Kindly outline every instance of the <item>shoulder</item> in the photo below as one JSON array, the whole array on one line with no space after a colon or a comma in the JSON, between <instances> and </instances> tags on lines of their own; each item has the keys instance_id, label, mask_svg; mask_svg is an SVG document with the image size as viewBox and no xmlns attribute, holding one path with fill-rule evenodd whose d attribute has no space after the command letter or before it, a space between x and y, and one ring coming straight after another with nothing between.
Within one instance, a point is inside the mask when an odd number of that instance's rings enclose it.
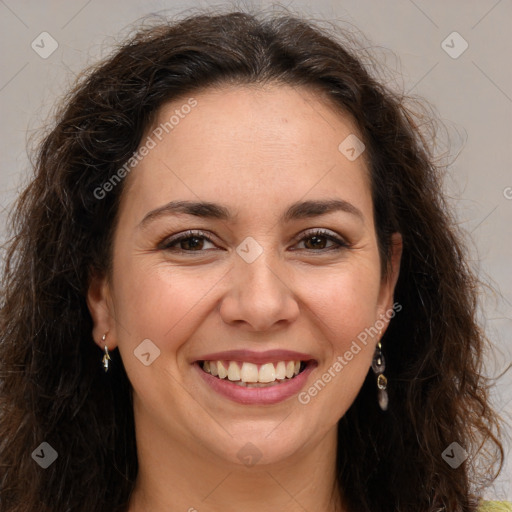
<instances>
[{"instance_id":1,"label":"shoulder","mask_svg":"<svg viewBox=\"0 0 512 512\"><path fill-rule=\"evenodd\" d=\"M479 509L478 507L478 512L512 512L512 502L506 501L481 501Z\"/></svg>"}]
</instances>

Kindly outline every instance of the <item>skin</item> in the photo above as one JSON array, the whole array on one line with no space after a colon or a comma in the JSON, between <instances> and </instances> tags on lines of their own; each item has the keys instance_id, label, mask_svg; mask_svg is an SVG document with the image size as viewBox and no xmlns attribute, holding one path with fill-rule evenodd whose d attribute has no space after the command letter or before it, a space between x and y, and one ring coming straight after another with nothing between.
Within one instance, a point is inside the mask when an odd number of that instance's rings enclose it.
<instances>
[{"instance_id":1,"label":"skin","mask_svg":"<svg viewBox=\"0 0 512 512\"><path fill-rule=\"evenodd\" d=\"M100 348L118 349L132 384L139 472L128 511L240 511L281 510L287 512L309 510L347 510L335 484L336 424L355 399L368 372L379 335L369 339L367 345L306 405L295 396L275 405L241 405L215 393L199 377L191 364L208 352L237 349L255 350L288 349L310 354L318 362L303 390L307 389L347 351L360 332L376 323L393 305L393 293L399 270L401 236L395 233L391 273L382 280L365 154L351 162L337 148L343 139L358 132L349 116L338 113L315 91L279 85L256 86L226 86L193 94L198 104L151 150L126 179L113 244L113 275L92 278L87 301L94 321L93 336ZM139 226L145 215L173 200L210 201L224 205L237 216L231 221L182 215L163 215ZM343 198L359 210L362 217L343 211L282 223L280 216L292 202ZM210 241L201 238L193 253L186 241L164 250L159 242L190 229L204 230ZM161 354L147 367L132 353L143 339L151 339ZM235 250L250 235L264 251L253 263L247 263ZM337 245L325 237L316 242L304 231L321 227L350 244L338 251L327 250ZM257 448L260 458L255 465L245 466L237 455L249 441ZM161 107L155 127L187 102L187 97Z\"/></svg>"}]
</instances>

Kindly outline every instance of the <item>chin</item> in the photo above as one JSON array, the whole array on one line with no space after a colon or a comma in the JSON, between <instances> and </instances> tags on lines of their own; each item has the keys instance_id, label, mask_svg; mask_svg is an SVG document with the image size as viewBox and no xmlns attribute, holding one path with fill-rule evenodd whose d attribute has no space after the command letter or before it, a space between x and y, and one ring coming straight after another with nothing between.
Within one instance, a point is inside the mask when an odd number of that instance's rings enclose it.
<instances>
[{"instance_id":1,"label":"chin","mask_svg":"<svg viewBox=\"0 0 512 512\"><path fill-rule=\"evenodd\" d=\"M306 449L312 439L308 435L307 427L295 418L292 425L291 420L293 413L288 418L285 413L277 421L261 420L237 421L229 425L228 432L220 428L220 436L214 438L210 436L203 441L217 457L223 458L230 464L252 466L256 464L260 465L275 464L281 463L300 455L302 451Z\"/></svg>"}]
</instances>

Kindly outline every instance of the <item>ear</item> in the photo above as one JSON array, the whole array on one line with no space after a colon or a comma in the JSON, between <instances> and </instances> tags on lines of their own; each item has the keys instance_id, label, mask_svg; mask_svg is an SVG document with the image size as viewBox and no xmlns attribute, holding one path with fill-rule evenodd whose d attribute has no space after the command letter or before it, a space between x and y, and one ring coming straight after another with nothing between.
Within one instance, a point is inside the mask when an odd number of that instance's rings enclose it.
<instances>
[{"instance_id":1,"label":"ear","mask_svg":"<svg viewBox=\"0 0 512 512\"><path fill-rule=\"evenodd\" d=\"M378 308L377 312L378 316L385 324L385 326L382 330L384 333L389 323L390 317L389 312L394 311L393 307L394 303L394 292L400 270L400 264L403 247L402 237L400 233L397 232L392 234L391 245L391 249L390 268L384 279L382 280L379 295Z\"/></svg>"},{"instance_id":2,"label":"ear","mask_svg":"<svg viewBox=\"0 0 512 512\"><path fill-rule=\"evenodd\" d=\"M111 297L110 285L106 276L101 275L97 273L93 273L90 279L87 297L87 305L93 320L93 330L92 335L96 344L103 350L105 345L111 350L117 347L117 339L115 331L115 326L113 304ZM103 335L107 335L105 340L102 339Z\"/></svg>"}]
</instances>

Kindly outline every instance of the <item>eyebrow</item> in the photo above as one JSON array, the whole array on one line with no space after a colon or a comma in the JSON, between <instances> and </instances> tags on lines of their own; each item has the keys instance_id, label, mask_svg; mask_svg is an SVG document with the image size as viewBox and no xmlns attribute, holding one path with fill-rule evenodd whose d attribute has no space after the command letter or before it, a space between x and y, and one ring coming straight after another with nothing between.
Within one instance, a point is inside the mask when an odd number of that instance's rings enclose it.
<instances>
[{"instance_id":1,"label":"eyebrow","mask_svg":"<svg viewBox=\"0 0 512 512\"><path fill-rule=\"evenodd\" d=\"M148 213L139 224L140 229L144 227L149 223L164 216L173 215L186 215L210 219L216 219L226 221L235 221L238 216L231 213L227 207L215 203L203 201L172 201ZM317 217L323 215L335 212L343 211L357 217L360 221L364 222L364 217L361 211L352 204L344 200L338 199L330 199L326 200L312 200L293 203L288 208L281 217L280 221L285 223L294 220Z\"/></svg>"}]
</instances>

